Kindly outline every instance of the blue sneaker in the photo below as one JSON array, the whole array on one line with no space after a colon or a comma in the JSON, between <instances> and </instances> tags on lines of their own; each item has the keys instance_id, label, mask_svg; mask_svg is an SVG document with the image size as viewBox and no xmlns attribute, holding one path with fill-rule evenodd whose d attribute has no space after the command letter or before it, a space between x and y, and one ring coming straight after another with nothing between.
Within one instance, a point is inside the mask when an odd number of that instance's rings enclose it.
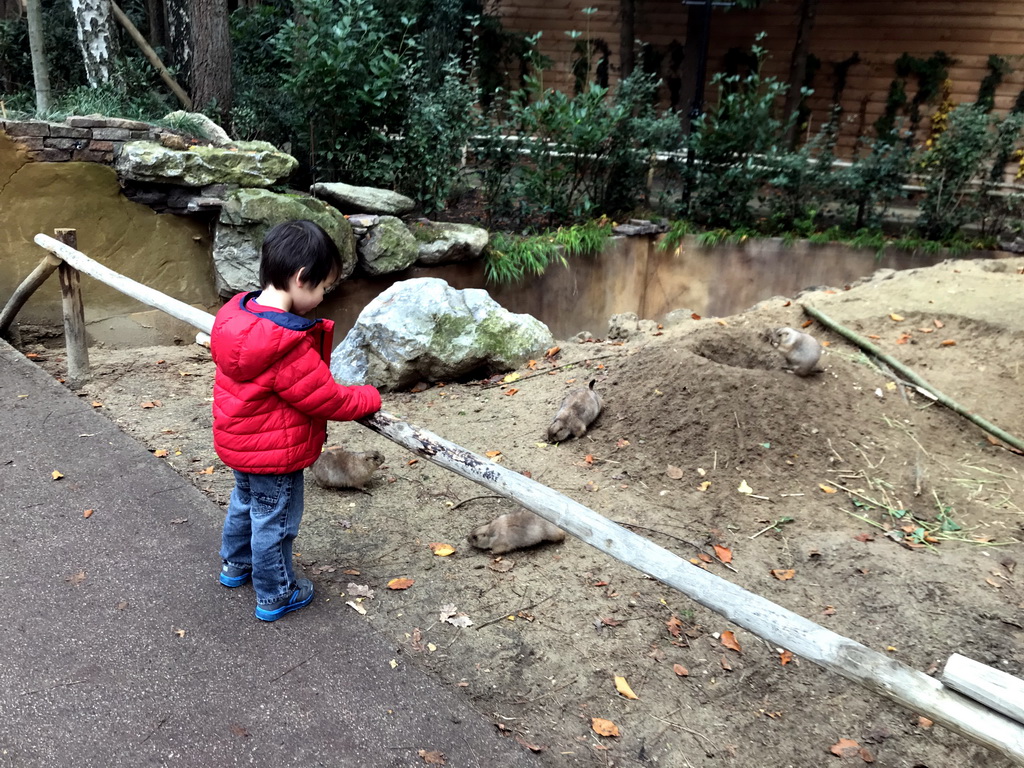
<instances>
[{"instance_id":1,"label":"blue sneaker","mask_svg":"<svg viewBox=\"0 0 1024 768\"><path fill-rule=\"evenodd\" d=\"M242 586L250 580L252 571L251 566L236 566L225 562L218 577L221 584L227 587L233 588Z\"/></svg>"},{"instance_id":2,"label":"blue sneaker","mask_svg":"<svg viewBox=\"0 0 1024 768\"><path fill-rule=\"evenodd\" d=\"M271 603L263 605L257 604L255 611L255 616L264 621L275 621L290 612L307 606L313 599L314 590L312 582L306 579L296 579L296 588L290 595L279 599Z\"/></svg>"}]
</instances>

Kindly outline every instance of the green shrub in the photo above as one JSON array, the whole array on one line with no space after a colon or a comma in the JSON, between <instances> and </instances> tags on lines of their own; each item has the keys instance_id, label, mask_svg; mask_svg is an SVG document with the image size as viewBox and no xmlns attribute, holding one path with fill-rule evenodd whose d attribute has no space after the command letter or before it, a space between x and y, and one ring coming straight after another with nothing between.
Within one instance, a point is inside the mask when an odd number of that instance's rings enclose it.
<instances>
[{"instance_id":1,"label":"green shrub","mask_svg":"<svg viewBox=\"0 0 1024 768\"><path fill-rule=\"evenodd\" d=\"M921 161L921 172L924 178L925 193L919 205L918 229L926 238L942 241L952 239L967 223L980 223L994 215L995 198L992 194L1002 177L1003 167L1012 154L1024 131L1024 116L1017 114L1002 118L986 113L984 107L971 104L961 104L950 113L947 129L935 139Z\"/></svg>"},{"instance_id":2,"label":"green shrub","mask_svg":"<svg viewBox=\"0 0 1024 768\"><path fill-rule=\"evenodd\" d=\"M527 237L499 232L493 234L485 252L484 270L486 280L491 283L508 284L518 282L531 275L539 276L552 264L557 263L568 267L568 259L594 255L600 252L611 233L611 224L604 218L582 224L562 228Z\"/></svg>"},{"instance_id":3,"label":"green shrub","mask_svg":"<svg viewBox=\"0 0 1024 768\"><path fill-rule=\"evenodd\" d=\"M685 216L710 227L743 225L752 222L755 216L751 203L772 174L772 168L780 162L778 158L788 124L776 116L777 104L781 103L789 86L774 77L763 78L758 71L768 52L756 43L751 50L757 64L752 72L746 76L717 74L710 81L718 88L718 101L693 122L686 146L687 151L693 153L694 160L684 167L684 183L688 191L688 199L683 211Z\"/></svg>"}]
</instances>

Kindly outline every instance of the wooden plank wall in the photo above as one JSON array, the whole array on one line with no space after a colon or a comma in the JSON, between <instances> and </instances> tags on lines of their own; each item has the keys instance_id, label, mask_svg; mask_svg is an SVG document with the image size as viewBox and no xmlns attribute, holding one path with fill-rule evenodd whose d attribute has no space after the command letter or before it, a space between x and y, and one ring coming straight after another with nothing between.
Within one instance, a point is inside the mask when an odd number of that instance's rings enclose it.
<instances>
[{"instance_id":1,"label":"wooden plank wall","mask_svg":"<svg viewBox=\"0 0 1024 768\"><path fill-rule=\"evenodd\" d=\"M883 112L889 85L895 76L894 61L905 52L924 58L941 49L959 62L950 69L953 103L975 101L980 83L988 71L986 65L990 53L1006 57L1015 69L997 90L996 111L1006 113L1024 87L1024 0L821 0L809 50L824 62L814 83L816 94L810 101L813 131L827 118L834 79L832 65L858 52L862 62L851 68L843 98L846 135L855 134L861 110L869 134L871 124ZM599 8L589 19L591 37L601 37L611 46L613 80L619 68L619 3L596 0L501 0L500 8L506 28L526 32L543 31L541 50L555 61L553 71L546 75L545 84L571 90L572 43L565 31L587 31L586 6ZM716 9L713 16L708 73L719 71L729 48L749 49L758 31L768 34L763 44L771 52L763 73L787 79L790 55L796 35L799 0L767 0L761 8L750 11ZM687 10L678 0L636 0L635 36L664 53L685 41ZM908 97L912 98L918 86L914 80L907 85ZM715 89L708 89L708 100L715 99ZM925 106L924 114L931 114L935 107Z\"/></svg>"}]
</instances>

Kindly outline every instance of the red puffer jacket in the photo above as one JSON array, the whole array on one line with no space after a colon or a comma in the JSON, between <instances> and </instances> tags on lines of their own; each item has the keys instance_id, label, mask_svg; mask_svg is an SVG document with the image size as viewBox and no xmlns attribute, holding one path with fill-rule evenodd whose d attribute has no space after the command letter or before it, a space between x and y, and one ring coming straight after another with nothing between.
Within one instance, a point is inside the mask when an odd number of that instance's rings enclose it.
<instances>
[{"instance_id":1,"label":"red puffer jacket","mask_svg":"<svg viewBox=\"0 0 1024 768\"><path fill-rule=\"evenodd\" d=\"M379 393L373 386L342 386L334 380L328 368L334 325L330 320L309 320L284 311L250 304L259 292L235 295L217 314L211 334L211 351L216 367L213 408L214 449L225 464L238 471L256 474L285 474L310 466L319 455L326 438L327 420L354 420L378 411L382 405Z\"/></svg>"}]
</instances>

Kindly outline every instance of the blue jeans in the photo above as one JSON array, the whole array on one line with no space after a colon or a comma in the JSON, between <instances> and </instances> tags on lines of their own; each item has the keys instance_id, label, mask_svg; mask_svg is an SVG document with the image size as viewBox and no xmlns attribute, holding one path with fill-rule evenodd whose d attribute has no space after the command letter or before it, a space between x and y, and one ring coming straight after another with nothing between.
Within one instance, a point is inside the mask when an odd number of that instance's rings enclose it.
<instances>
[{"instance_id":1,"label":"blue jeans","mask_svg":"<svg viewBox=\"0 0 1024 768\"><path fill-rule=\"evenodd\" d=\"M303 470L287 474L265 475L234 471L235 485L231 495L224 524L220 554L224 561L236 566L252 566L252 581L257 595L257 604L265 605L290 596L296 587L292 561L292 546L303 514L304 500Z\"/></svg>"}]
</instances>

